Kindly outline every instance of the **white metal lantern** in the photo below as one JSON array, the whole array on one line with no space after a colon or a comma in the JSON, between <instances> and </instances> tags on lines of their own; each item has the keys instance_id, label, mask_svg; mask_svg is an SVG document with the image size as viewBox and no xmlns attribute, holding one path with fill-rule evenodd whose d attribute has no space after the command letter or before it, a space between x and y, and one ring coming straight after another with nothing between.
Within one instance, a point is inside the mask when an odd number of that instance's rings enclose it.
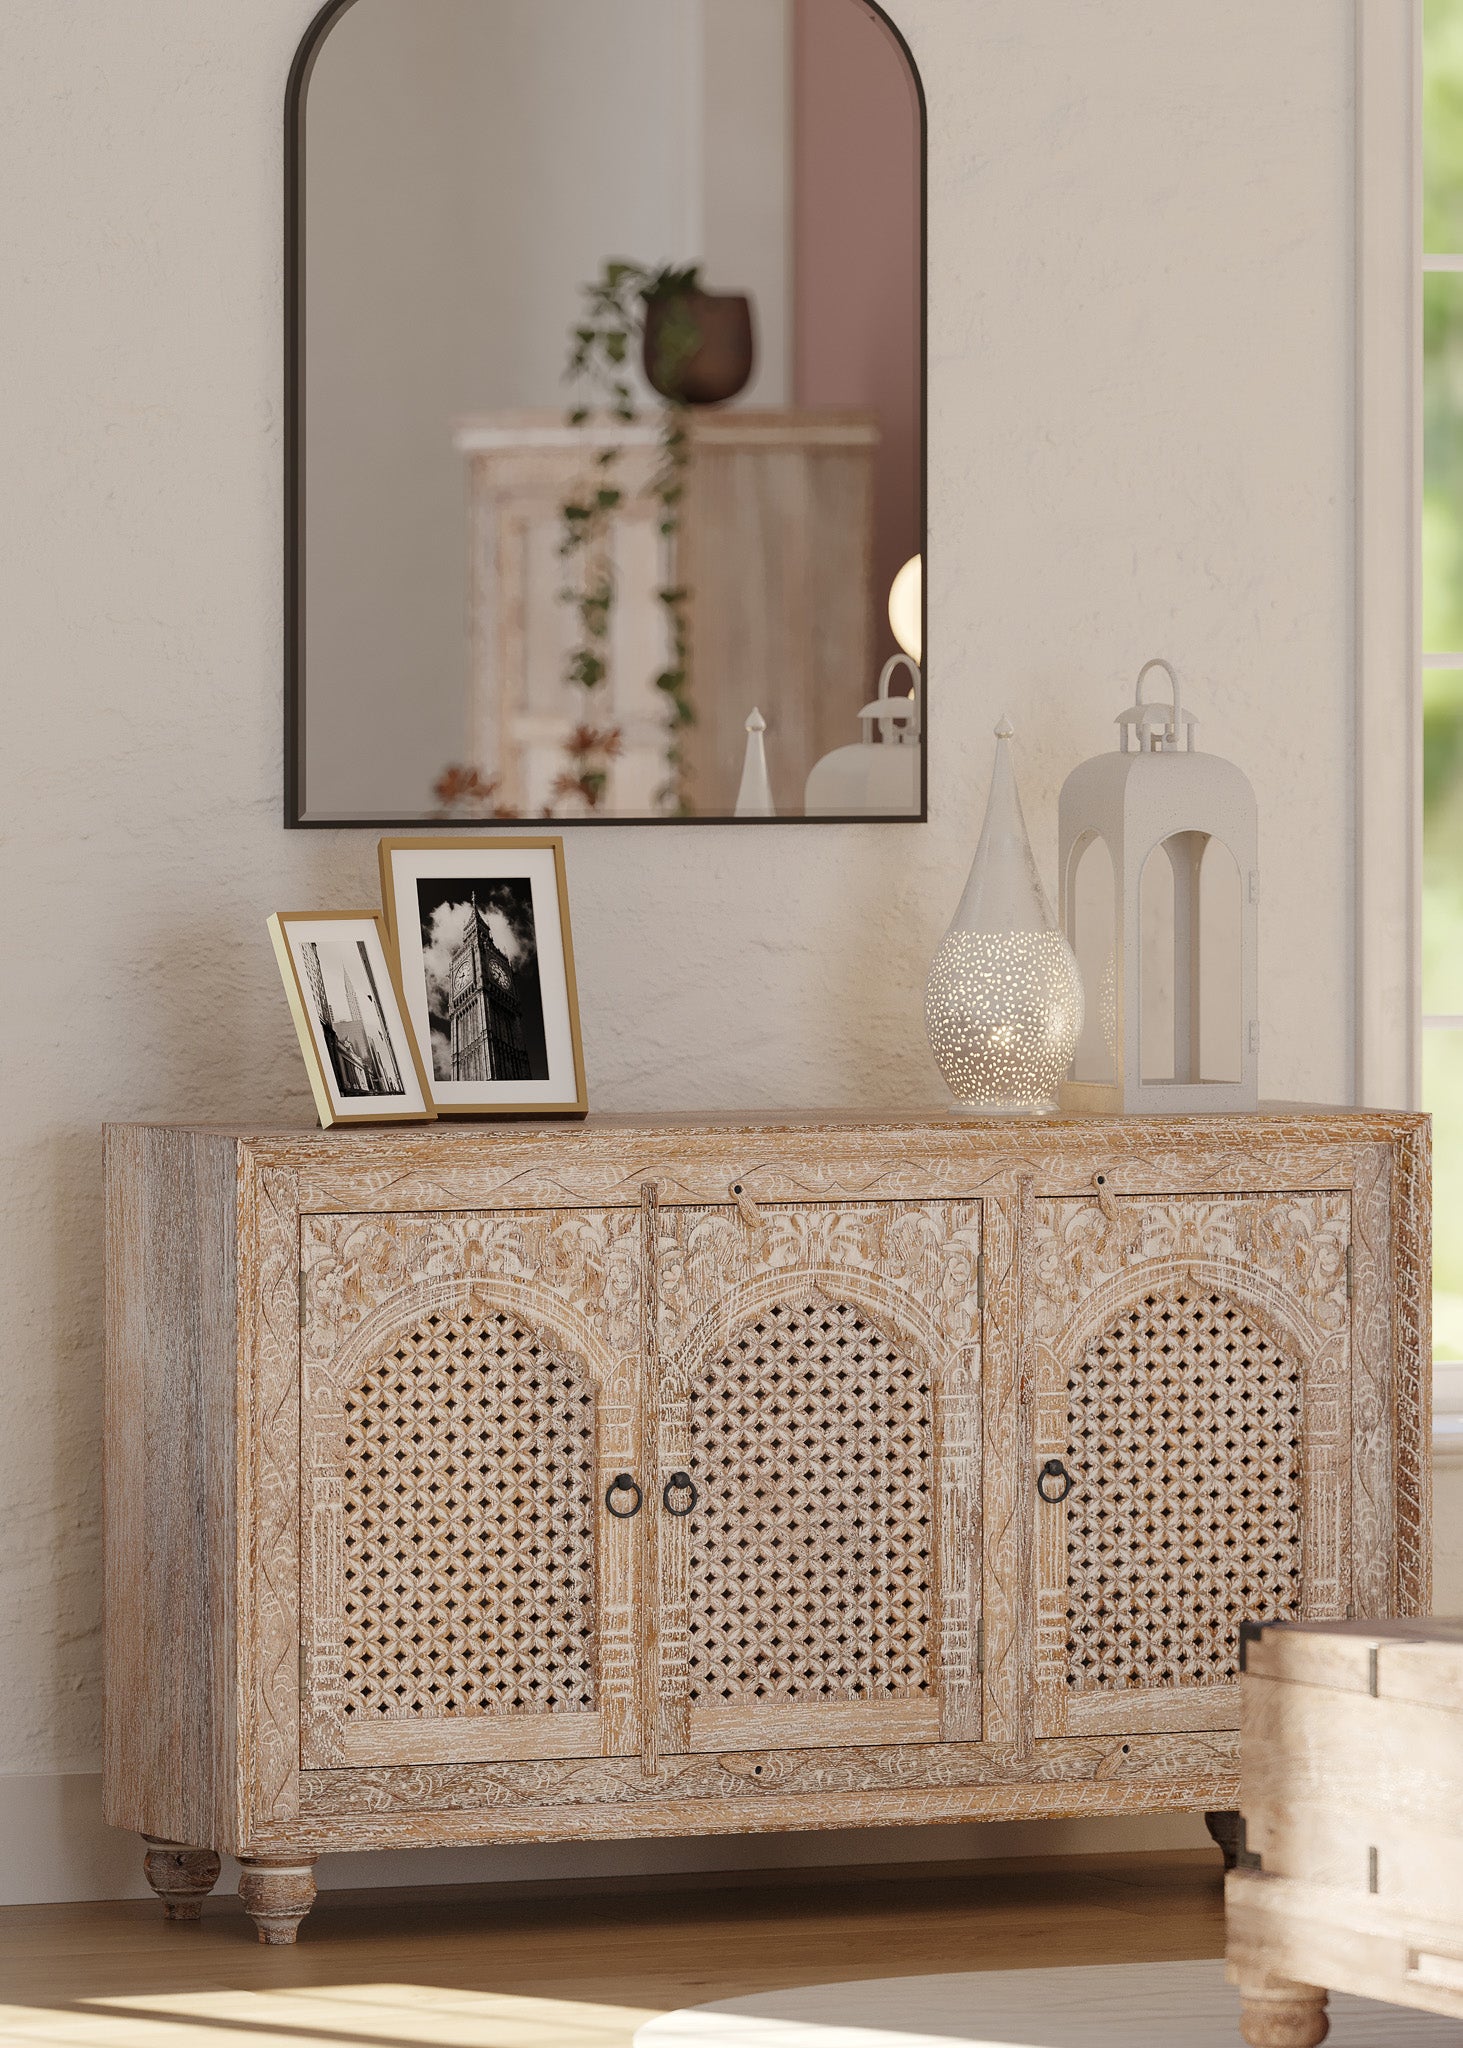
<instances>
[{"instance_id":1,"label":"white metal lantern","mask_svg":"<svg viewBox=\"0 0 1463 2048\"><path fill-rule=\"evenodd\" d=\"M1258 1104L1257 1010L1258 831L1254 790L1235 764L1197 750L1197 721L1181 707L1178 678L1169 662L1155 659L1142 668L1132 708L1119 715L1119 748L1077 767L1062 788L1059 805L1061 925L1078 959L1087 998L1087 1022L1059 1099L1070 1112L1252 1110ZM1172 687L1172 706L1144 702L1143 683L1153 670L1162 670Z\"/></svg>"},{"instance_id":2,"label":"white metal lantern","mask_svg":"<svg viewBox=\"0 0 1463 2048\"><path fill-rule=\"evenodd\" d=\"M996 729L997 750L985 820L970 875L955 916L933 961L926 989L926 1030L937 1064L961 1107L975 1111L1026 1112L1050 1109L1060 1078L1069 1065L1082 1026L1083 993L1076 961L1056 925L1032 855L1010 757L1011 726L1004 719Z\"/></svg>"}]
</instances>

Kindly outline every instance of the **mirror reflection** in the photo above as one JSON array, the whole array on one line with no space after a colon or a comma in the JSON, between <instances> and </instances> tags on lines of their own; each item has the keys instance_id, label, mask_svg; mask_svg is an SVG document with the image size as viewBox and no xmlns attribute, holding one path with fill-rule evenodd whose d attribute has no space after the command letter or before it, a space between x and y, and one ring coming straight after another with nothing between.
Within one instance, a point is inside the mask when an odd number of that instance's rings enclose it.
<instances>
[{"instance_id":1,"label":"mirror reflection","mask_svg":"<svg viewBox=\"0 0 1463 2048\"><path fill-rule=\"evenodd\" d=\"M879 10L862 0L353 0L323 26L299 65L295 127L296 536L288 742L292 821L317 824L502 818L606 820L919 816L923 785L922 107L907 52Z\"/></svg>"}]
</instances>

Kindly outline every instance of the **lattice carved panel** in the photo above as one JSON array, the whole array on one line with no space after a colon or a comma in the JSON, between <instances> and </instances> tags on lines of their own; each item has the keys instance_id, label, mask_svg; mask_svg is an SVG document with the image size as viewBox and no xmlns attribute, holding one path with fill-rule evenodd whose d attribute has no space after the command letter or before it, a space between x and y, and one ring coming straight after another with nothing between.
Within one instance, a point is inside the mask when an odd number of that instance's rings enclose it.
<instances>
[{"instance_id":1,"label":"lattice carved panel","mask_svg":"<svg viewBox=\"0 0 1463 2048\"><path fill-rule=\"evenodd\" d=\"M1121 1728L1207 1726L1221 1688L1233 1687L1238 1620L1289 1613L1308 1619L1346 1614L1353 1597L1351 1442L1353 1424L1352 1197L1347 1190L1112 1196L1110 1180L1087 1197L1033 1199L1027 1220L1029 1289L1024 1310L1033 1357L1032 1448L1037 1469L1051 1456L1066 1460L1078 1483L1064 1505L1044 1506L1031 1491L1037 1573L1035 1733L1048 1737ZM1090 1486L1088 1427L1109 1466L1106 1500ZM1151 1339L1127 1320L1153 1302L1174 1319ZM1228 1386L1222 1369L1231 1337L1242 1362L1239 1387ZM1114 1587L1103 1584L1104 1559L1117 1569ZM1293 1419L1276 1410L1295 1393ZM1185 1575L1170 1581L1176 1555Z\"/></svg>"},{"instance_id":2,"label":"lattice carved panel","mask_svg":"<svg viewBox=\"0 0 1463 2048\"><path fill-rule=\"evenodd\" d=\"M860 1309L807 1290L770 1304L745 1326L689 1390L691 1458L701 1496L690 1522L689 1682L693 1706L870 1700L925 1695L931 1690L931 1631L935 1595L932 1394L930 1368L904 1355Z\"/></svg>"},{"instance_id":3,"label":"lattice carved panel","mask_svg":"<svg viewBox=\"0 0 1463 2048\"><path fill-rule=\"evenodd\" d=\"M1073 1365L1067 1383L1073 1489L1067 1517L1066 1685L1072 1691L1233 1683L1241 1622L1248 1618L1292 1619L1299 1611L1301 1580L1300 1487L1301 1369L1249 1314L1214 1287L1191 1281L1148 1292L1124 1310Z\"/></svg>"},{"instance_id":4,"label":"lattice carved panel","mask_svg":"<svg viewBox=\"0 0 1463 2048\"><path fill-rule=\"evenodd\" d=\"M462 1309L423 1314L376 1358L343 1403L343 1679L345 1716L355 1717L592 1711L595 1705L594 1396L588 1381L541 1337L505 1311Z\"/></svg>"},{"instance_id":5,"label":"lattice carved panel","mask_svg":"<svg viewBox=\"0 0 1463 2048\"><path fill-rule=\"evenodd\" d=\"M303 1551L305 1687L301 1753L308 1766L626 1752L634 1749L640 1601L633 1529L601 1511L610 1478L640 1461L642 1272L639 1213L569 1209L560 1213L309 1215L299 1221L303 1278L301 1449L306 1483Z\"/></svg>"},{"instance_id":6,"label":"lattice carved panel","mask_svg":"<svg viewBox=\"0 0 1463 2048\"><path fill-rule=\"evenodd\" d=\"M663 1520L659 1533L658 1738L663 1749L860 1740L980 1739L983 1713L980 1671L982 1216L979 1202L869 1203L662 1208L656 1248L660 1390L657 1419L662 1472L684 1464L702 1485L704 1522ZM856 1611L880 1607L879 1633L841 1642L842 1609L815 1616L816 1594L848 1572ZM706 1572L722 1573L714 1618L705 1601Z\"/></svg>"}]
</instances>

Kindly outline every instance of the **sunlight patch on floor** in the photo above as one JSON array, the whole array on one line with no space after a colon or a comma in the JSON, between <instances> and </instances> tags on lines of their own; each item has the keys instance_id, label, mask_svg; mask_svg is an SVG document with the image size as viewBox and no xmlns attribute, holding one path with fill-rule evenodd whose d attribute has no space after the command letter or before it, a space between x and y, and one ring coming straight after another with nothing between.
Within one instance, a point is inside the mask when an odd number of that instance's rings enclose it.
<instances>
[{"instance_id":1,"label":"sunlight patch on floor","mask_svg":"<svg viewBox=\"0 0 1463 2048\"><path fill-rule=\"evenodd\" d=\"M646 2010L408 1985L365 1984L258 1991L219 1991L87 1999L53 2007L0 2006L0 2044L74 2044L74 2048L321 2048L322 2041L366 2048L629 2048L637 2028L654 2015Z\"/></svg>"}]
</instances>

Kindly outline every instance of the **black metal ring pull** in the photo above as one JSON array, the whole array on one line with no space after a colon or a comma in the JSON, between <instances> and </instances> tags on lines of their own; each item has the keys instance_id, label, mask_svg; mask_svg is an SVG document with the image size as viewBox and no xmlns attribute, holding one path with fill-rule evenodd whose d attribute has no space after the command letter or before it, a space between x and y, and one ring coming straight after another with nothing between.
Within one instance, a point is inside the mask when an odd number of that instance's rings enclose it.
<instances>
[{"instance_id":1,"label":"black metal ring pull","mask_svg":"<svg viewBox=\"0 0 1463 2048\"><path fill-rule=\"evenodd\" d=\"M1043 1464L1037 1478L1037 1490L1041 1499L1048 1504L1056 1504L1066 1499L1073 1489L1074 1479L1060 1458L1051 1458ZM1048 1491L1049 1482L1057 1483L1060 1490Z\"/></svg>"},{"instance_id":2,"label":"black metal ring pull","mask_svg":"<svg viewBox=\"0 0 1463 2048\"><path fill-rule=\"evenodd\" d=\"M683 1518L692 1513L699 1501L699 1492L688 1472L677 1470L670 1475L663 1491L663 1504L667 1512L678 1518ZM671 1497L673 1493L686 1493L689 1497L684 1508L673 1505Z\"/></svg>"},{"instance_id":3,"label":"black metal ring pull","mask_svg":"<svg viewBox=\"0 0 1463 2048\"><path fill-rule=\"evenodd\" d=\"M613 1479L605 1495L605 1507L616 1519L631 1519L639 1512L643 1503L643 1492L630 1473L622 1472ZM628 1506L617 1505L617 1499L626 1495L634 1496Z\"/></svg>"}]
</instances>

